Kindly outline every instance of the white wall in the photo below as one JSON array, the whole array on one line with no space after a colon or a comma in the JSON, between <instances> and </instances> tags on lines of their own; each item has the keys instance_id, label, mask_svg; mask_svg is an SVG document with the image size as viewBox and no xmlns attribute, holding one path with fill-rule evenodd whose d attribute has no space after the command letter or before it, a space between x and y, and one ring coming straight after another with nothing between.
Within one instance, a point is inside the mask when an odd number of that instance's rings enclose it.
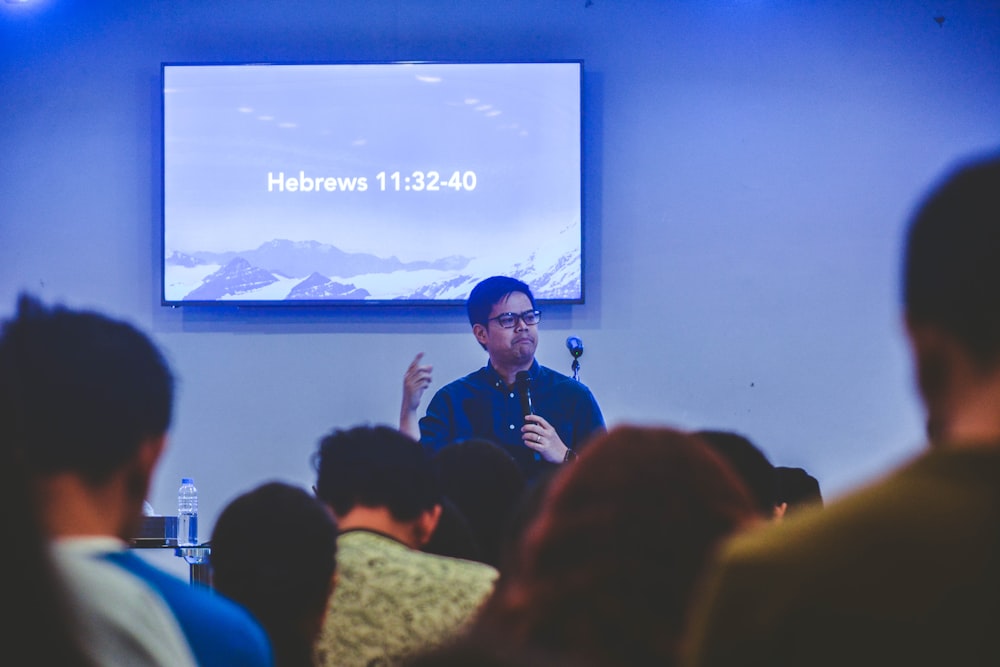
<instances>
[{"instance_id":1,"label":"white wall","mask_svg":"<svg viewBox=\"0 0 1000 667\"><path fill-rule=\"evenodd\" d=\"M96 307L148 329L166 351L180 378L175 427L150 500L162 512L171 512L180 476L194 476L201 490L205 536L222 506L235 495L273 477L310 485L309 457L319 437L333 427L396 420L402 371L417 350L434 363L437 386L484 363L460 311L297 312L163 309L159 305L159 62L230 61L584 58L585 66L587 304L546 310L539 360L567 373L571 362L562 342L572 332L586 342L582 379L595 391L611 424L626 421L737 429L755 439L777 464L802 465L819 477L829 496L866 479L922 446L922 424L898 319L898 259L904 221L922 192L941 170L961 156L1000 145L1000 12L988 2L820 2L617 0L395 0L194 2L37 0L25 7L0 3L0 311L8 312L21 289L74 306Z\"/></svg>"}]
</instances>

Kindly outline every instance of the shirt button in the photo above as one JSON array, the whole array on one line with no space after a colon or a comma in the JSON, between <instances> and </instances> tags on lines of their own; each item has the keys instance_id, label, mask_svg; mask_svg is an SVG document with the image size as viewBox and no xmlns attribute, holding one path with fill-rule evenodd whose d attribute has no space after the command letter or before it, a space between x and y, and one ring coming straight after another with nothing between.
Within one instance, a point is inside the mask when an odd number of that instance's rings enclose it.
<instances>
[{"instance_id":1,"label":"shirt button","mask_svg":"<svg viewBox=\"0 0 1000 667\"><path fill-rule=\"evenodd\" d=\"M516 395L512 392L508 395L510 396L508 397L513 399L515 396Z\"/></svg>"},{"instance_id":2,"label":"shirt button","mask_svg":"<svg viewBox=\"0 0 1000 667\"><path fill-rule=\"evenodd\" d=\"M514 430L515 429L515 425L514 424L510 424L509 427L510 430Z\"/></svg>"}]
</instances>

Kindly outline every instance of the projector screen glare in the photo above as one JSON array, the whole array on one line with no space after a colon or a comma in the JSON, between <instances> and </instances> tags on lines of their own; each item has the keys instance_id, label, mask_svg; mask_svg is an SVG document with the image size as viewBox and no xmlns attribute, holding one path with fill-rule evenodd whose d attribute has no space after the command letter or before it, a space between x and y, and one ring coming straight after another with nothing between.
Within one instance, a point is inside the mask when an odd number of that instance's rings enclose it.
<instances>
[{"instance_id":1,"label":"projector screen glare","mask_svg":"<svg viewBox=\"0 0 1000 667\"><path fill-rule=\"evenodd\" d=\"M583 300L581 161L581 62L545 63L405 63L292 65L163 65L163 246L162 295L164 304L306 304L387 303L428 304L464 301L477 281L492 275L509 275L528 282L539 301L577 303Z\"/></svg>"}]
</instances>

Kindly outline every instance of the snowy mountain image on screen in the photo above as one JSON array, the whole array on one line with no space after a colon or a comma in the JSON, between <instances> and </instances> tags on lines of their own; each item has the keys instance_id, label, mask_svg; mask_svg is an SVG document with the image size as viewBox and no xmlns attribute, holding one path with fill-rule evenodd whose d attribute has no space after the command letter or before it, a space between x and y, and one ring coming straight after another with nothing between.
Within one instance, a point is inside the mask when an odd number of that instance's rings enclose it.
<instances>
[{"instance_id":1,"label":"snowy mountain image on screen","mask_svg":"<svg viewBox=\"0 0 1000 667\"><path fill-rule=\"evenodd\" d=\"M367 290L358 288L352 284L345 284L331 280L316 272L294 287L288 295L287 300L298 300L365 299L371 296Z\"/></svg>"},{"instance_id":2,"label":"snowy mountain image on screen","mask_svg":"<svg viewBox=\"0 0 1000 667\"><path fill-rule=\"evenodd\" d=\"M194 251L169 253L165 261L165 294L168 301L240 301L249 302L357 300L464 300L477 282L492 275L507 275L521 279L531 285L537 299L579 298L581 285L578 231L574 240L572 233L560 234L559 243L541 243L539 248L526 254L524 261L512 263L495 259L448 256L430 260L404 262L394 256L382 257L367 253L348 253L332 245L311 241L272 240L252 250L223 252Z\"/></svg>"},{"instance_id":3,"label":"snowy mountain image on screen","mask_svg":"<svg viewBox=\"0 0 1000 667\"><path fill-rule=\"evenodd\" d=\"M218 300L231 296L237 296L255 291L272 284L278 280L275 276L264 270L250 265L245 259L235 258L223 267L206 277L201 285L187 295L186 299L207 301Z\"/></svg>"}]
</instances>

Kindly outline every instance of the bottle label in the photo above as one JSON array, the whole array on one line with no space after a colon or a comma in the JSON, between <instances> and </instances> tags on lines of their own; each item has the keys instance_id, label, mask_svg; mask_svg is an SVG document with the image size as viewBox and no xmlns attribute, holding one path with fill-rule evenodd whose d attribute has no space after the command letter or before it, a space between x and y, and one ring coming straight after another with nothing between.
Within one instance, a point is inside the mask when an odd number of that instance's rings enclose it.
<instances>
[{"instance_id":1,"label":"bottle label","mask_svg":"<svg viewBox=\"0 0 1000 667\"><path fill-rule=\"evenodd\" d=\"M177 538L177 542L178 546L198 546L198 536L197 525L198 519L197 514L182 513L178 515Z\"/></svg>"}]
</instances>

